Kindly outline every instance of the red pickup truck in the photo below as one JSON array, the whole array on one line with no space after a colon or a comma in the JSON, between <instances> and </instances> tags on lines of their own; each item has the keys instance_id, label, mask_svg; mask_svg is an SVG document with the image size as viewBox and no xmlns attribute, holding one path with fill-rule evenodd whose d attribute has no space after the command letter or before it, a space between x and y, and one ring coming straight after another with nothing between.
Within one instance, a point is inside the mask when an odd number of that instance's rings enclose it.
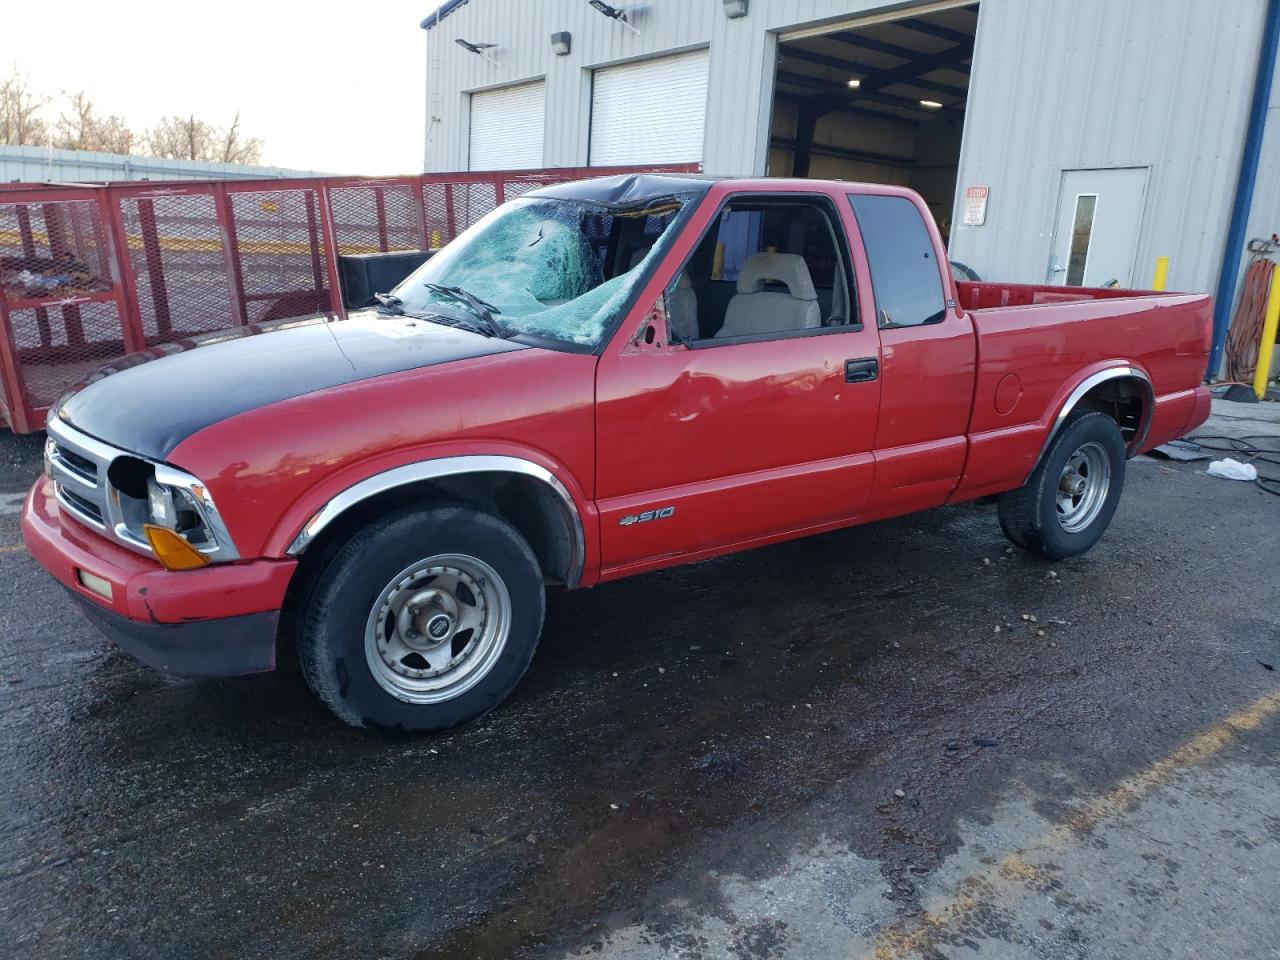
<instances>
[{"instance_id":1,"label":"red pickup truck","mask_svg":"<svg viewBox=\"0 0 1280 960\"><path fill-rule=\"evenodd\" d=\"M60 402L49 419L45 474L26 500L22 528L29 549L119 646L151 665L181 675L226 675L273 669L281 646L293 644L308 685L345 722L373 729L444 730L478 717L506 698L528 666L542 628L546 587L580 587L800 536L976 498L997 497L1000 526L1015 545L1049 559L1081 554L1100 538L1119 501L1127 459L1204 421L1210 400L1202 381L1211 334L1208 296L954 281L927 207L909 189L810 180L718 180L649 174L557 185L529 193L487 215L366 312L202 347L102 376Z\"/></svg>"}]
</instances>

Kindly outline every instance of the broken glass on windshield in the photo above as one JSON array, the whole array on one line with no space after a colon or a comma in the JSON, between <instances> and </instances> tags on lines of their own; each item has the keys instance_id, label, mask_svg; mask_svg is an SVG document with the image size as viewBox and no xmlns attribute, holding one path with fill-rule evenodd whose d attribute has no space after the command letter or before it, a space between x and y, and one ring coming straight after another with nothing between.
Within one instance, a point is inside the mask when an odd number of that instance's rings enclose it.
<instances>
[{"instance_id":1,"label":"broken glass on windshield","mask_svg":"<svg viewBox=\"0 0 1280 960\"><path fill-rule=\"evenodd\" d=\"M640 268L664 246L681 204L671 200L632 209L616 209L573 200L524 198L502 206L472 226L394 290L405 312L457 311L462 294L482 303L511 335L521 333L586 345L597 345L619 310L625 306L642 272Z\"/></svg>"}]
</instances>

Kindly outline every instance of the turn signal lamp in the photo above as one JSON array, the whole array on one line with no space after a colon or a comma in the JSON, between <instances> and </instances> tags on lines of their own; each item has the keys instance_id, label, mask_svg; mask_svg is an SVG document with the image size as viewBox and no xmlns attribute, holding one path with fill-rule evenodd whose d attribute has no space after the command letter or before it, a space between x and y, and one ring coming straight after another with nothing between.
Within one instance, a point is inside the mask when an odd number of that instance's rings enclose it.
<instances>
[{"instance_id":1,"label":"turn signal lamp","mask_svg":"<svg viewBox=\"0 0 1280 960\"><path fill-rule=\"evenodd\" d=\"M146 524L144 528L145 534L156 556L167 570L176 571L195 569L209 564L209 558L194 547L183 537L172 530L152 524Z\"/></svg>"}]
</instances>

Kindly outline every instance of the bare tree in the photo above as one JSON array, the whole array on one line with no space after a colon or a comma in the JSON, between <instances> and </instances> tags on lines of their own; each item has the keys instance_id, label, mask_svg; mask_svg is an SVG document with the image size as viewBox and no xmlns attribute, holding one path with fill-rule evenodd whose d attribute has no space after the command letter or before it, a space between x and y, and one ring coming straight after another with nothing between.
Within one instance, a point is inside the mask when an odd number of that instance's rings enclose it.
<instances>
[{"instance_id":1,"label":"bare tree","mask_svg":"<svg viewBox=\"0 0 1280 960\"><path fill-rule=\"evenodd\" d=\"M220 162L229 163L256 164L261 162L262 142L259 138L242 139L239 131L240 115L238 110L230 126L223 135Z\"/></svg>"},{"instance_id":2,"label":"bare tree","mask_svg":"<svg viewBox=\"0 0 1280 960\"><path fill-rule=\"evenodd\" d=\"M147 153L152 156L174 159L199 160L211 160L217 133L211 125L190 115L186 117L170 115L163 118L152 128L147 131L146 138Z\"/></svg>"},{"instance_id":3,"label":"bare tree","mask_svg":"<svg viewBox=\"0 0 1280 960\"><path fill-rule=\"evenodd\" d=\"M238 110L225 130L192 114L164 116L142 135L137 134L121 115L101 115L86 92L64 93L65 106L56 123L51 127L41 114L52 98L33 91L28 76L20 73L15 67L7 78L0 79L0 144L43 146L49 144L65 149L97 151L209 162L252 164L261 163L263 144L262 139L243 136Z\"/></svg>"},{"instance_id":4,"label":"bare tree","mask_svg":"<svg viewBox=\"0 0 1280 960\"><path fill-rule=\"evenodd\" d=\"M257 163L261 160L262 140L255 138L243 139L239 127L239 112L226 130L221 130L211 124L192 115L185 117L171 115L163 118L147 132L146 141L149 155L169 158L230 163Z\"/></svg>"},{"instance_id":5,"label":"bare tree","mask_svg":"<svg viewBox=\"0 0 1280 960\"><path fill-rule=\"evenodd\" d=\"M98 149L111 153L122 154L136 154L140 139L134 130L129 127L124 119L118 115L111 115L99 121L95 130Z\"/></svg>"},{"instance_id":6,"label":"bare tree","mask_svg":"<svg viewBox=\"0 0 1280 960\"><path fill-rule=\"evenodd\" d=\"M30 86L29 77L19 73L15 67L9 76L0 82L0 143L12 145L44 145L47 141L47 123L39 116L41 109L50 102L50 98L33 92Z\"/></svg>"},{"instance_id":7,"label":"bare tree","mask_svg":"<svg viewBox=\"0 0 1280 960\"><path fill-rule=\"evenodd\" d=\"M138 139L122 116L114 115L103 117L98 114L94 105L88 98L85 92L66 95L68 109L59 119L53 141L55 146L66 149L99 151L121 154L131 154Z\"/></svg>"}]
</instances>

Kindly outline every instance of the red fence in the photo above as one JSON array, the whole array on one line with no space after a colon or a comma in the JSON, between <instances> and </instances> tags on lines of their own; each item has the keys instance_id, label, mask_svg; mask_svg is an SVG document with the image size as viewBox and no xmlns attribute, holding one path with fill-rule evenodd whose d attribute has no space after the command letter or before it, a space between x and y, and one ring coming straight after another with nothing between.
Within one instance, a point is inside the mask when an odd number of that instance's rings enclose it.
<instances>
[{"instance_id":1,"label":"red fence","mask_svg":"<svg viewBox=\"0 0 1280 960\"><path fill-rule=\"evenodd\" d=\"M339 255L439 248L503 201L554 182L626 172L634 168L560 169L534 171L427 175L374 179L325 178L251 181L130 182L95 185L0 185L0 422L21 433L42 428L46 412L62 393L100 366L128 353L239 328L323 314L345 316L337 276ZM698 168L680 165L662 170L688 172Z\"/></svg>"}]
</instances>

